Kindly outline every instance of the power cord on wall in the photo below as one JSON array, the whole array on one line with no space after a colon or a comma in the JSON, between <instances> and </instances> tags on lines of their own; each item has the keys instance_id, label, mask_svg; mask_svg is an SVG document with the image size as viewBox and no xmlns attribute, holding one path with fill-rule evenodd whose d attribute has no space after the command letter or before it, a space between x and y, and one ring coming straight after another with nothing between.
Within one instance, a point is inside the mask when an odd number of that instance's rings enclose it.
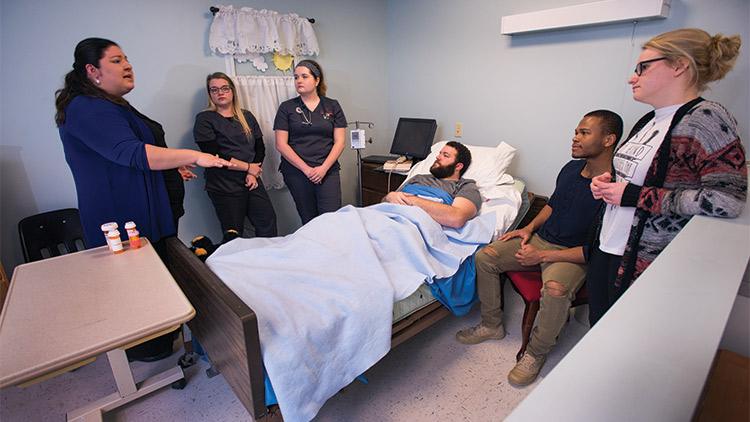
<instances>
[{"instance_id":1,"label":"power cord on wall","mask_svg":"<svg viewBox=\"0 0 750 422\"><path fill-rule=\"evenodd\" d=\"M634 38L635 34L636 26L638 22L636 19L633 24L631 35L631 47L629 50L629 54L627 62L628 66L631 62L635 45ZM622 91L620 102L619 110L620 114L622 114L624 103L626 93L629 91L626 84ZM625 78L627 81L629 74L630 70L626 70Z\"/></svg>"}]
</instances>

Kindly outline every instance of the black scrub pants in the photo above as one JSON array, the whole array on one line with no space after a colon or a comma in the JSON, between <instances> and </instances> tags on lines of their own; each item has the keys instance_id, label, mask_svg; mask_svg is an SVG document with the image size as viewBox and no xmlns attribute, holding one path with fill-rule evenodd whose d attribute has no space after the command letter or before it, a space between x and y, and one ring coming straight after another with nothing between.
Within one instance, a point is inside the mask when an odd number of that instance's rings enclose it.
<instances>
[{"instance_id":1,"label":"black scrub pants","mask_svg":"<svg viewBox=\"0 0 750 422\"><path fill-rule=\"evenodd\" d=\"M261 179L258 179L258 187L237 195L230 195L209 191L208 194L213 203L223 234L230 230L236 230L242 237L244 230L245 216L249 219L255 230L256 237L273 237L278 236L276 216L273 206Z\"/></svg>"},{"instance_id":2,"label":"black scrub pants","mask_svg":"<svg viewBox=\"0 0 750 422\"><path fill-rule=\"evenodd\" d=\"M622 259L622 255L614 255L601 251L598 246L591 248L589 259L587 263L587 276L586 280L589 305L589 321L592 328L596 323L619 298L624 293L628 286L615 287L614 285Z\"/></svg>"},{"instance_id":3,"label":"black scrub pants","mask_svg":"<svg viewBox=\"0 0 750 422\"><path fill-rule=\"evenodd\" d=\"M285 182L294 200L295 204L303 225L319 215L329 212L334 212L341 208L342 201L340 175L339 170L331 171L324 177L320 184L315 184L308 179L298 168L290 166L282 166L282 172Z\"/></svg>"}]
</instances>

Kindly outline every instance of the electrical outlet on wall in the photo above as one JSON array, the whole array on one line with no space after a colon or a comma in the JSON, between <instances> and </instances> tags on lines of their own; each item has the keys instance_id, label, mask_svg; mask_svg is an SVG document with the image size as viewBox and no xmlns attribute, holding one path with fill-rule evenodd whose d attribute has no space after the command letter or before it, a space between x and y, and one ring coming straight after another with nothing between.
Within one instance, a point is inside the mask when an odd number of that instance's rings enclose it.
<instances>
[{"instance_id":1,"label":"electrical outlet on wall","mask_svg":"<svg viewBox=\"0 0 750 422\"><path fill-rule=\"evenodd\" d=\"M462 130L463 124L461 123L456 123L455 126L455 132L454 136L457 137L462 137Z\"/></svg>"}]
</instances>

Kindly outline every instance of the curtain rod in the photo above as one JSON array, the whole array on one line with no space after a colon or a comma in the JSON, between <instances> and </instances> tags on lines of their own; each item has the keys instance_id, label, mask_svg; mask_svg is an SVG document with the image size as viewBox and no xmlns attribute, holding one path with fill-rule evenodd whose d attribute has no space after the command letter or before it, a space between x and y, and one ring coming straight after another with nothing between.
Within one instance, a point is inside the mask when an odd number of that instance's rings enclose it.
<instances>
[{"instance_id":1,"label":"curtain rod","mask_svg":"<svg viewBox=\"0 0 750 422\"><path fill-rule=\"evenodd\" d=\"M211 6L209 10L214 16L220 9L214 6ZM315 19L313 18L307 18L308 21L312 24L316 23L315 22Z\"/></svg>"}]
</instances>

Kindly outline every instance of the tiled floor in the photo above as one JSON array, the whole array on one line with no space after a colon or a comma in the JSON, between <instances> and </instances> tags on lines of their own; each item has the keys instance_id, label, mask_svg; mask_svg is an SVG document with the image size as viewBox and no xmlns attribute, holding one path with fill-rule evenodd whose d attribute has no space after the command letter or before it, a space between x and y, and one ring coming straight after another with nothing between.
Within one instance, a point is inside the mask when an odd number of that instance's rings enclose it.
<instances>
[{"instance_id":1,"label":"tiled floor","mask_svg":"<svg viewBox=\"0 0 750 422\"><path fill-rule=\"evenodd\" d=\"M314 421L498 421L504 419L537 384L539 380L527 388L515 388L507 382L507 374L514 365L514 357L520 345L520 328L523 305L518 295L507 286L505 323L508 335L502 341L489 341L475 346L465 346L455 341L454 332L479 322L478 305L464 317L448 317L394 349L366 373L368 384L357 381L327 401ZM208 379L205 373L208 363L202 361L184 371L189 382L184 390L165 388L103 416L105 421L250 421L249 415L221 376ZM25 388L11 388L0 391L0 418L3 422L24 421L64 421L66 413L114 392L116 388L106 357L102 357L90 365ZM549 356L539 378L544 377L588 330L572 317L560 337L558 346ZM157 363L132 363L137 382L174 365L182 351Z\"/></svg>"}]
</instances>

